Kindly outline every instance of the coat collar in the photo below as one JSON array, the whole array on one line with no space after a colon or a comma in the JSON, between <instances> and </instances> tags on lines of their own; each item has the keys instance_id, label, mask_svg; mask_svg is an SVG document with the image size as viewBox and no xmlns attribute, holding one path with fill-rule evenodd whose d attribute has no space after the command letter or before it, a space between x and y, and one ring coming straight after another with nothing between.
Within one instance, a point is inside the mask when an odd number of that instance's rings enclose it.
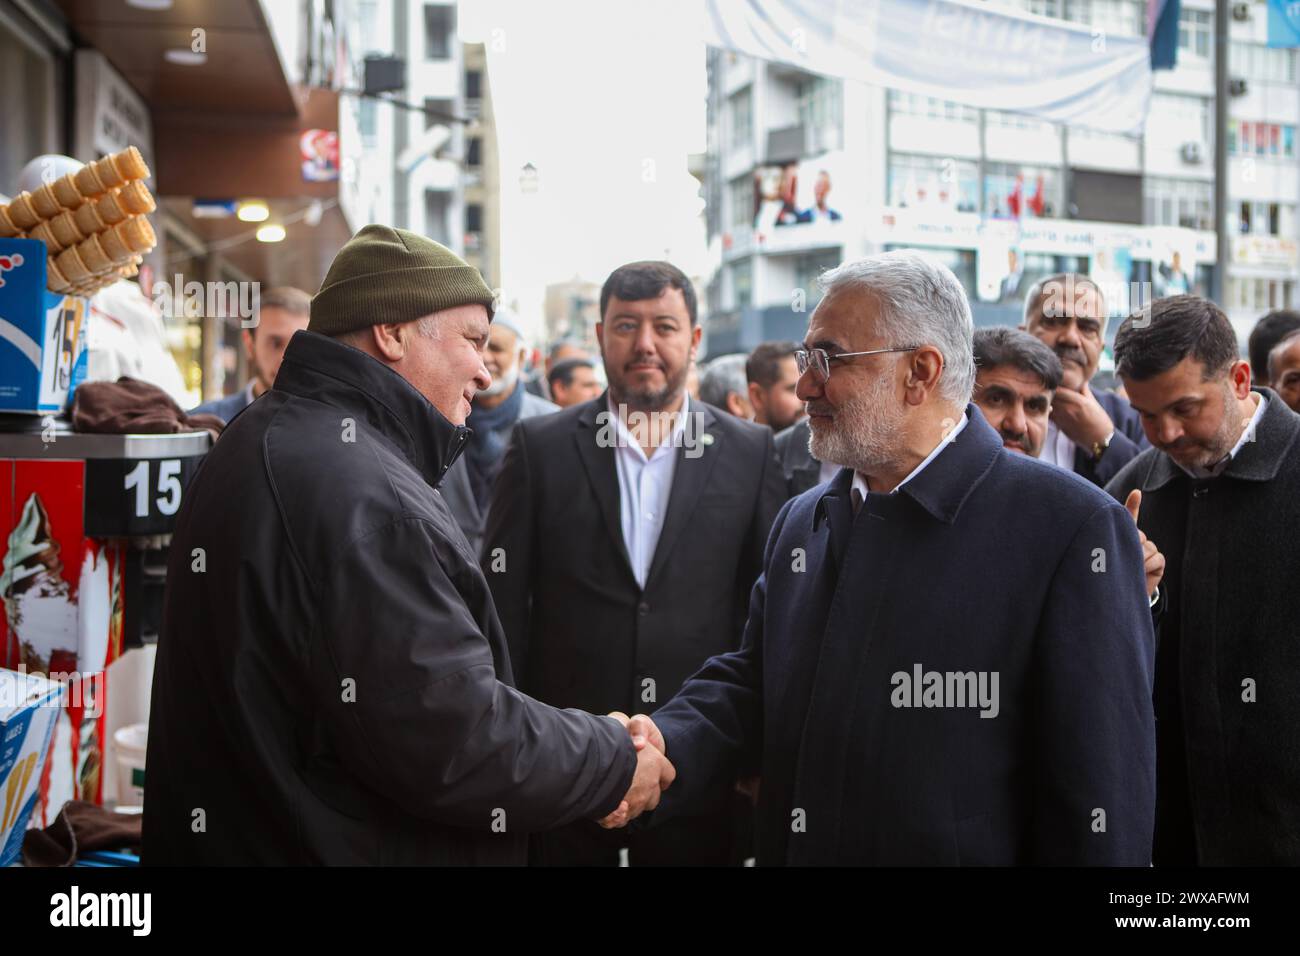
<instances>
[{"instance_id":1,"label":"coat collar","mask_svg":"<svg viewBox=\"0 0 1300 956\"><path fill-rule=\"evenodd\" d=\"M1252 389L1268 400L1259 420L1253 441L1247 441L1218 478L1229 477L1251 481L1268 481L1275 478L1300 432L1300 416L1290 410L1276 393L1269 388L1260 386ZM1145 491L1155 491L1177 478L1193 479L1165 453L1157 450L1141 487Z\"/></svg>"},{"instance_id":2,"label":"coat collar","mask_svg":"<svg viewBox=\"0 0 1300 956\"><path fill-rule=\"evenodd\" d=\"M414 387L399 374L367 354L324 335L304 330L293 335L272 389L350 412L393 443L411 464L435 487L463 450L473 431L451 423Z\"/></svg>"},{"instance_id":3,"label":"coat collar","mask_svg":"<svg viewBox=\"0 0 1300 956\"><path fill-rule=\"evenodd\" d=\"M961 433L922 471L898 490L898 494L909 496L937 520L950 524L954 521L966 500L987 474L1003 450L1001 439L987 423L974 403L967 405L968 423ZM842 468L819 499L813 515L813 531L817 530L822 520L833 518L840 503L848 501L852 482L852 469Z\"/></svg>"}]
</instances>

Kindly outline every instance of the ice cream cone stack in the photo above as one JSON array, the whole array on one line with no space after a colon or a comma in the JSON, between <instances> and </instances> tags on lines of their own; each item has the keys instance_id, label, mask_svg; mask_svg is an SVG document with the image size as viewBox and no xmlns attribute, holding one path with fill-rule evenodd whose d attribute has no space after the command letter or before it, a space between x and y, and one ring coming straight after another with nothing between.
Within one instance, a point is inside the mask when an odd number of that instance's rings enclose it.
<instances>
[{"instance_id":1,"label":"ice cream cone stack","mask_svg":"<svg viewBox=\"0 0 1300 956\"><path fill-rule=\"evenodd\" d=\"M144 182L151 174L139 150L130 146L123 151L103 157L30 193L24 192L7 205L0 204L0 238L29 237L44 242L48 256L47 285L55 293L88 294L125 276L134 275L142 256L153 249L158 239L146 216L156 210L156 202Z\"/></svg>"}]
</instances>

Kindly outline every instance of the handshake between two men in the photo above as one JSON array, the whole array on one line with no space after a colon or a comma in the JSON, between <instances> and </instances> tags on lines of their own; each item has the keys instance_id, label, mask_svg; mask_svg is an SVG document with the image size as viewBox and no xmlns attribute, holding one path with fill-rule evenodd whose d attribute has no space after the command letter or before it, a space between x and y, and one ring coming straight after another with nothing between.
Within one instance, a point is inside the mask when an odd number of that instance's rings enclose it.
<instances>
[{"instance_id":1,"label":"handshake between two men","mask_svg":"<svg viewBox=\"0 0 1300 956\"><path fill-rule=\"evenodd\" d=\"M637 766L629 789L616 810L599 821L601 827L608 829L624 827L641 814L656 809L662 793L674 782L676 771L665 754L666 745L662 735L649 716L640 714L630 717L616 710L608 715L618 720L630 734L637 753Z\"/></svg>"}]
</instances>

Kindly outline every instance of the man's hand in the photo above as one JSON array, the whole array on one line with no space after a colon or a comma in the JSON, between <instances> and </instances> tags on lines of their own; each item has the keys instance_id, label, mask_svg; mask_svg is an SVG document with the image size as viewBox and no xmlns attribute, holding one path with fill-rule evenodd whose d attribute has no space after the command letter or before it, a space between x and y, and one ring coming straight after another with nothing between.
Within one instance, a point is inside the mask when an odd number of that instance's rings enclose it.
<instances>
[{"instance_id":1,"label":"man's hand","mask_svg":"<svg viewBox=\"0 0 1300 956\"><path fill-rule=\"evenodd\" d=\"M615 711L607 715L619 721L628 731L638 755L638 765L631 789L617 809L599 822L606 829L624 826L638 815L657 806L661 792L666 789L675 777L675 770L665 756L666 746L663 736L650 718L642 713L629 718L625 713ZM652 788L646 783L638 793L638 783L644 772L646 782L651 779L649 765L653 764L656 756L660 762L656 788Z\"/></svg>"},{"instance_id":2,"label":"man's hand","mask_svg":"<svg viewBox=\"0 0 1300 956\"><path fill-rule=\"evenodd\" d=\"M1153 597L1163 576L1166 563L1164 556L1139 528L1138 533L1144 556L1144 569L1148 596ZM1142 494L1140 489L1132 489L1124 503L1136 527L1138 520Z\"/></svg>"},{"instance_id":3,"label":"man's hand","mask_svg":"<svg viewBox=\"0 0 1300 956\"><path fill-rule=\"evenodd\" d=\"M662 791L666 790L675 778L675 769L665 756L658 749L643 742L637 753L637 766L630 789L617 809L599 822L606 829L622 827L644 812L655 809L658 804Z\"/></svg>"},{"instance_id":4,"label":"man's hand","mask_svg":"<svg viewBox=\"0 0 1300 956\"><path fill-rule=\"evenodd\" d=\"M1090 451L1094 445L1107 439L1115 430L1107 413L1093 395L1086 382L1081 392L1075 392L1062 387L1057 389L1052 400L1051 419L1064 434L1078 446Z\"/></svg>"}]
</instances>

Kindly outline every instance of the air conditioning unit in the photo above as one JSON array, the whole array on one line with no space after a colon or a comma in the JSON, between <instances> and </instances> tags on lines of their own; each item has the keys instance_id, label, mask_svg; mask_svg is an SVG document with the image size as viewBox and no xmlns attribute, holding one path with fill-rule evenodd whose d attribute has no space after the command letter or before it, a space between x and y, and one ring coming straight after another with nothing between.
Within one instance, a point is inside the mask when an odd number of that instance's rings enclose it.
<instances>
[{"instance_id":1,"label":"air conditioning unit","mask_svg":"<svg viewBox=\"0 0 1300 956\"><path fill-rule=\"evenodd\" d=\"M1239 22L1247 22L1250 18L1250 4L1244 2L1234 3L1231 9L1233 19Z\"/></svg>"},{"instance_id":2,"label":"air conditioning unit","mask_svg":"<svg viewBox=\"0 0 1300 956\"><path fill-rule=\"evenodd\" d=\"M1248 89L1247 81L1243 78L1232 78L1229 82L1229 92L1232 97L1239 97L1245 95Z\"/></svg>"},{"instance_id":3,"label":"air conditioning unit","mask_svg":"<svg viewBox=\"0 0 1300 956\"><path fill-rule=\"evenodd\" d=\"M1202 163L1202 145L1198 142L1188 142L1183 144L1180 149L1180 154L1183 162L1190 165Z\"/></svg>"}]
</instances>

